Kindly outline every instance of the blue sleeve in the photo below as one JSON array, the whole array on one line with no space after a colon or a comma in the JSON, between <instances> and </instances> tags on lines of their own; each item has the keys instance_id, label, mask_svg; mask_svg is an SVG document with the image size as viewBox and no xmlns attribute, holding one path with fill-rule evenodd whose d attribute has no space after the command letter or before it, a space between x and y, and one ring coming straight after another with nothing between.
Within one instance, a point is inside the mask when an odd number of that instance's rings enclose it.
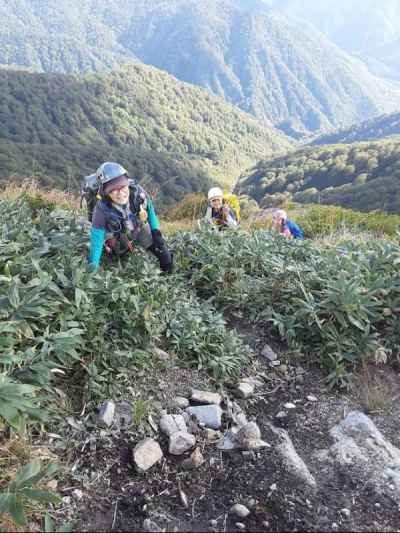
<instances>
[{"instance_id":1,"label":"blue sleeve","mask_svg":"<svg viewBox=\"0 0 400 533\"><path fill-rule=\"evenodd\" d=\"M147 208L148 220L151 230L159 230L159 223L154 208L152 201L148 197L147 202Z\"/></svg>"},{"instance_id":2,"label":"blue sleeve","mask_svg":"<svg viewBox=\"0 0 400 533\"><path fill-rule=\"evenodd\" d=\"M105 231L106 230L92 227L90 234L90 241L89 264L95 268L99 267L105 238Z\"/></svg>"}]
</instances>

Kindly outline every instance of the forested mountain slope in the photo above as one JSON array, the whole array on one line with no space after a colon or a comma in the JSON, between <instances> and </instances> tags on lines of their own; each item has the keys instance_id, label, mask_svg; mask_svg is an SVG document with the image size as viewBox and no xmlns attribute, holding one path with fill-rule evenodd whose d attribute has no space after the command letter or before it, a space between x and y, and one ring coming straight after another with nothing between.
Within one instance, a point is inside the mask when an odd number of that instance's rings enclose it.
<instances>
[{"instance_id":1,"label":"forested mountain slope","mask_svg":"<svg viewBox=\"0 0 400 533\"><path fill-rule=\"evenodd\" d=\"M318 202L325 204L335 204L363 211L379 209L394 213L400 213L400 138L389 139L370 142L321 146L302 149L286 156L260 162L248 173L242 177L237 186L237 191L251 195L264 206L273 205L278 201L287 198L303 203Z\"/></svg>"},{"instance_id":2,"label":"forested mountain slope","mask_svg":"<svg viewBox=\"0 0 400 533\"><path fill-rule=\"evenodd\" d=\"M3 22L0 32L0 65L22 65L48 72L62 72L110 69L125 61L139 60L167 71L182 80L203 86L234 104L296 137L305 132L344 126L382 113L396 111L400 106L400 90L398 86L372 76L364 64L343 52L309 24L292 19L257 0L139 0L133 2L126 0L60 0L56 3L36 0L22 0L0 6L0 15Z\"/></svg>"},{"instance_id":3,"label":"forested mountain slope","mask_svg":"<svg viewBox=\"0 0 400 533\"><path fill-rule=\"evenodd\" d=\"M187 192L203 190L208 186L209 178L231 184L241 171L261 157L291 148L283 135L201 89L181 82L154 68L138 64L124 67L120 70L109 74L91 74L81 77L53 74L49 75L0 70L0 181L13 176L38 176L43 183L76 188L81 176L94 171L103 160L119 160L146 184L160 188L169 202Z\"/></svg>"},{"instance_id":4,"label":"forested mountain slope","mask_svg":"<svg viewBox=\"0 0 400 533\"><path fill-rule=\"evenodd\" d=\"M387 114L363 122L359 124L355 124L348 128L319 136L313 140L310 144L315 145L339 143L348 143L378 139L389 136L400 135L400 112Z\"/></svg>"}]
</instances>

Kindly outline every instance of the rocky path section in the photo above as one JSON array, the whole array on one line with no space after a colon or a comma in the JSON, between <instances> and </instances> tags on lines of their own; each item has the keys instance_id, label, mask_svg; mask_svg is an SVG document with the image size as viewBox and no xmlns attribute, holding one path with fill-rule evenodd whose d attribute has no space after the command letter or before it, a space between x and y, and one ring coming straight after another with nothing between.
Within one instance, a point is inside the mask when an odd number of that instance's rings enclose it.
<instances>
[{"instance_id":1,"label":"rocky path section","mask_svg":"<svg viewBox=\"0 0 400 533\"><path fill-rule=\"evenodd\" d=\"M247 376L221 390L207 376L179 368L172 359L168 360L162 372L139 376L137 388L154 391L148 418L140 430L131 427L132 417L126 404L116 401L99 409L98 428L90 431L91 443L78 456L80 474L70 481L73 489L65 492L65 502L80 520L76 529L90 531L280 531L284 530L337 531L399 531L399 479L400 473L398 422L399 409L394 403L392 417L375 416L376 423L385 429L381 433L372 420L354 409L359 406L353 397L328 392L318 371L302 368L283 354L275 354L271 348L262 346ZM399 375L392 372L394 383L399 383ZM75 438L87 439L83 432Z\"/></svg>"}]
</instances>

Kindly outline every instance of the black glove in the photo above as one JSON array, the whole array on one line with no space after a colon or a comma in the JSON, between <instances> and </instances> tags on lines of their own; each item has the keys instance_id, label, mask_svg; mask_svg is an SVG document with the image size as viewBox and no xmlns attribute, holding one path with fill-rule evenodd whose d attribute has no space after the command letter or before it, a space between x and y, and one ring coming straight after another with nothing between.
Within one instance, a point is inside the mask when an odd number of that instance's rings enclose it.
<instances>
[{"instance_id":1,"label":"black glove","mask_svg":"<svg viewBox=\"0 0 400 533\"><path fill-rule=\"evenodd\" d=\"M155 248L160 250L161 252L165 247L165 243L160 231L161 230L155 229L157 230L151 230L152 237L153 241L153 244Z\"/></svg>"}]
</instances>

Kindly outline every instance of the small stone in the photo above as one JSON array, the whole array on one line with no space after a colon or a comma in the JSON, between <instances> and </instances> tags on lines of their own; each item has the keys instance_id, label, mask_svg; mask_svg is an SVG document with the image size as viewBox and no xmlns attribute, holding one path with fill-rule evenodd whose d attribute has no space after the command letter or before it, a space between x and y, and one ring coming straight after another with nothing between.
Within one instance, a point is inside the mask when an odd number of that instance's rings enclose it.
<instances>
[{"instance_id":1,"label":"small stone","mask_svg":"<svg viewBox=\"0 0 400 533\"><path fill-rule=\"evenodd\" d=\"M154 348L153 351L154 354L158 359L163 360L165 361L170 359L170 355L166 352L158 348Z\"/></svg>"},{"instance_id":2,"label":"small stone","mask_svg":"<svg viewBox=\"0 0 400 533\"><path fill-rule=\"evenodd\" d=\"M210 526L213 527L217 527L218 525L218 524L217 520L213 519L209 521Z\"/></svg>"},{"instance_id":3,"label":"small stone","mask_svg":"<svg viewBox=\"0 0 400 533\"><path fill-rule=\"evenodd\" d=\"M83 496L83 492L79 489L74 489L72 492L73 496L78 500L81 500Z\"/></svg>"},{"instance_id":4,"label":"small stone","mask_svg":"<svg viewBox=\"0 0 400 533\"><path fill-rule=\"evenodd\" d=\"M240 518L245 518L250 514L250 510L248 508L241 504L235 504L231 507L230 511L233 515L234 514Z\"/></svg>"},{"instance_id":5,"label":"small stone","mask_svg":"<svg viewBox=\"0 0 400 533\"><path fill-rule=\"evenodd\" d=\"M255 460L256 458L255 452L251 450L250 451L246 450L241 452L244 459L249 460Z\"/></svg>"},{"instance_id":6,"label":"small stone","mask_svg":"<svg viewBox=\"0 0 400 533\"><path fill-rule=\"evenodd\" d=\"M98 420L99 424L103 424L109 427L112 425L114 419L115 409L115 403L111 400L110 400L101 405L98 416Z\"/></svg>"},{"instance_id":7,"label":"small stone","mask_svg":"<svg viewBox=\"0 0 400 533\"><path fill-rule=\"evenodd\" d=\"M196 390L198 389L193 389L191 393L191 401L195 403L201 404L212 405L220 405L222 398L220 394L206 391Z\"/></svg>"},{"instance_id":8,"label":"small stone","mask_svg":"<svg viewBox=\"0 0 400 533\"><path fill-rule=\"evenodd\" d=\"M276 360L271 362L270 361L270 366L273 367L279 367L281 364L280 360Z\"/></svg>"},{"instance_id":9,"label":"small stone","mask_svg":"<svg viewBox=\"0 0 400 533\"><path fill-rule=\"evenodd\" d=\"M287 409L295 409L296 407L297 406L293 403L289 402L287 403L283 406Z\"/></svg>"},{"instance_id":10,"label":"small stone","mask_svg":"<svg viewBox=\"0 0 400 533\"><path fill-rule=\"evenodd\" d=\"M206 439L209 442L214 442L220 439L221 437L221 433L218 431L213 430L208 428L207 427L204 431Z\"/></svg>"},{"instance_id":11,"label":"small stone","mask_svg":"<svg viewBox=\"0 0 400 533\"><path fill-rule=\"evenodd\" d=\"M150 438L146 438L138 443L135 447L133 451L133 459L135 464L139 471L144 472L148 470L149 468L162 459L163 453L157 441Z\"/></svg>"},{"instance_id":12,"label":"small stone","mask_svg":"<svg viewBox=\"0 0 400 533\"><path fill-rule=\"evenodd\" d=\"M54 491L57 490L58 485L58 481L55 479L53 479L47 482L47 487L50 491Z\"/></svg>"},{"instance_id":13,"label":"small stone","mask_svg":"<svg viewBox=\"0 0 400 533\"><path fill-rule=\"evenodd\" d=\"M262 526L266 528L269 528L270 526L270 525L269 521L265 520L262 522Z\"/></svg>"},{"instance_id":14,"label":"small stone","mask_svg":"<svg viewBox=\"0 0 400 533\"><path fill-rule=\"evenodd\" d=\"M175 406L180 409L184 409L188 407L189 405L189 401L187 398L183 397L175 397L173 401L174 406Z\"/></svg>"},{"instance_id":15,"label":"small stone","mask_svg":"<svg viewBox=\"0 0 400 533\"><path fill-rule=\"evenodd\" d=\"M196 448L192 453L190 457L191 458L186 459L182 464L185 469L191 469L198 468L203 464L205 460L199 448Z\"/></svg>"},{"instance_id":16,"label":"small stone","mask_svg":"<svg viewBox=\"0 0 400 533\"><path fill-rule=\"evenodd\" d=\"M194 436L186 432L179 431L170 435L169 449L169 453L175 455L181 455L190 449L195 445L196 441Z\"/></svg>"},{"instance_id":17,"label":"small stone","mask_svg":"<svg viewBox=\"0 0 400 533\"><path fill-rule=\"evenodd\" d=\"M376 504L375 502L375 506L378 510L379 509L381 508L381 504L377 502Z\"/></svg>"},{"instance_id":18,"label":"small stone","mask_svg":"<svg viewBox=\"0 0 400 533\"><path fill-rule=\"evenodd\" d=\"M240 443L244 443L250 440L255 440L261 438L261 434L260 430L258 426L255 422L250 422L245 425L241 427L238 431L236 435L236 440Z\"/></svg>"},{"instance_id":19,"label":"small stone","mask_svg":"<svg viewBox=\"0 0 400 533\"><path fill-rule=\"evenodd\" d=\"M331 527L333 530L337 530L339 526L338 525L338 524L334 522L335 523L332 523Z\"/></svg>"},{"instance_id":20,"label":"small stone","mask_svg":"<svg viewBox=\"0 0 400 533\"><path fill-rule=\"evenodd\" d=\"M257 503L257 502L258 501L253 498L251 498L247 503L248 507L251 509L255 507L256 507Z\"/></svg>"},{"instance_id":21,"label":"small stone","mask_svg":"<svg viewBox=\"0 0 400 533\"><path fill-rule=\"evenodd\" d=\"M246 528L245 524L241 523L242 522L238 522L236 523L235 524L236 528L242 531L244 531Z\"/></svg>"},{"instance_id":22,"label":"small stone","mask_svg":"<svg viewBox=\"0 0 400 533\"><path fill-rule=\"evenodd\" d=\"M217 430L221 427L222 423L222 409L217 405L203 405L199 406L193 406L189 407L184 411L191 416L193 415L199 423L202 423L206 427Z\"/></svg>"},{"instance_id":23,"label":"small stone","mask_svg":"<svg viewBox=\"0 0 400 533\"><path fill-rule=\"evenodd\" d=\"M251 385L255 388L264 386L264 382L259 379L255 377L248 377L243 379L243 382Z\"/></svg>"},{"instance_id":24,"label":"small stone","mask_svg":"<svg viewBox=\"0 0 400 533\"><path fill-rule=\"evenodd\" d=\"M277 368L278 371L283 374L287 374L288 369L287 365L283 364L280 364Z\"/></svg>"},{"instance_id":25,"label":"small stone","mask_svg":"<svg viewBox=\"0 0 400 533\"><path fill-rule=\"evenodd\" d=\"M184 419L182 415L163 415L160 420L159 425L162 432L169 436L170 436L174 433L179 431L187 433L187 427Z\"/></svg>"},{"instance_id":26,"label":"small stone","mask_svg":"<svg viewBox=\"0 0 400 533\"><path fill-rule=\"evenodd\" d=\"M62 502L66 505L69 506L71 503L71 498L70 496L66 496L62 498Z\"/></svg>"},{"instance_id":27,"label":"small stone","mask_svg":"<svg viewBox=\"0 0 400 533\"><path fill-rule=\"evenodd\" d=\"M307 398L308 401L312 402L316 402L318 401L316 397L313 395L308 395Z\"/></svg>"},{"instance_id":28,"label":"small stone","mask_svg":"<svg viewBox=\"0 0 400 533\"><path fill-rule=\"evenodd\" d=\"M274 483L269 486L271 487L269 487L271 492L272 492L277 490L277 485L278 484Z\"/></svg>"},{"instance_id":29,"label":"small stone","mask_svg":"<svg viewBox=\"0 0 400 533\"><path fill-rule=\"evenodd\" d=\"M161 533L163 530L160 526L153 521L149 519L145 519L143 523L143 527L144 531L153 533Z\"/></svg>"},{"instance_id":30,"label":"small stone","mask_svg":"<svg viewBox=\"0 0 400 533\"><path fill-rule=\"evenodd\" d=\"M283 419L287 417L287 413L285 411L282 411L278 412L275 416L275 418L279 419Z\"/></svg>"},{"instance_id":31,"label":"small stone","mask_svg":"<svg viewBox=\"0 0 400 533\"><path fill-rule=\"evenodd\" d=\"M340 510L340 513L346 517L350 517L350 513L351 514L349 509L345 508L344 508Z\"/></svg>"},{"instance_id":32,"label":"small stone","mask_svg":"<svg viewBox=\"0 0 400 533\"><path fill-rule=\"evenodd\" d=\"M236 390L236 394L239 398L246 399L251 396L254 392L254 386L250 384L245 382L241 382L238 386Z\"/></svg>"},{"instance_id":33,"label":"small stone","mask_svg":"<svg viewBox=\"0 0 400 533\"><path fill-rule=\"evenodd\" d=\"M267 343L263 348L261 352L261 355L265 358L271 362L276 361L277 359L277 355Z\"/></svg>"}]
</instances>

